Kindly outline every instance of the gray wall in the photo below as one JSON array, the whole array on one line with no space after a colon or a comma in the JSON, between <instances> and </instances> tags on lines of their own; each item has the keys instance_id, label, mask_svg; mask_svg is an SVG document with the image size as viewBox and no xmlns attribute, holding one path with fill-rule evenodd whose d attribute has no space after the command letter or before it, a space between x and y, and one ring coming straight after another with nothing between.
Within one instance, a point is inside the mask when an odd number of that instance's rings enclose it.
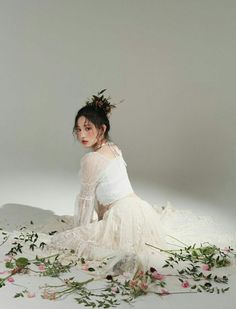
<instances>
[{"instance_id":1,"label":"gray wall","mask_svg":"<svg viewBox=\"0 0 236 309\"><path fill-rule=\"evenodd\" d=\"M28 170L42 170L48 171L64 170L74 173L79 165L79 160L84 151L74 140L71 133L75 114L87 98L105 87L115 102L125 99L112 114L111 120L112 126L111 135L123 150L131 179L141 178L208 200L224 207L234 207L236 200L235 192L236 176L236 133L235 72L236 39L236 2L227 0L174 1L148 0L103 0L97 1L83 0L20 0L0 1L0 122L1 172L7 173L13 170L18 173Z\"/></svg>"}]
</instances>

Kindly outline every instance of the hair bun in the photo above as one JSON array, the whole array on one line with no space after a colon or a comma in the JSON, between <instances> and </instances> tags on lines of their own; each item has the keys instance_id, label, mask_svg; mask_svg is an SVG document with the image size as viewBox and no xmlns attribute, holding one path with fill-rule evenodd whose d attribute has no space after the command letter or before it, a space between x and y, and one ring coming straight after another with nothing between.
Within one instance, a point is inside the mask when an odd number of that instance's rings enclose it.
<instances>
[{"instance_id":1,"label":"hair bun","mask_svg":"<svg viewBox=\"0 0 236 309\"><path fill-rule=\"evenodd\" d=\"M109 115L111 112L112 108L114 108L117 106L115 105L110 103L109 101L111 98L109 95L107 98L102 94L107 90L105 89L101 90L97 95L93 95L91 100L88 100L85 104L93 107L97 110L101 110L107 115Z\"/></svg>"}]
</instances>

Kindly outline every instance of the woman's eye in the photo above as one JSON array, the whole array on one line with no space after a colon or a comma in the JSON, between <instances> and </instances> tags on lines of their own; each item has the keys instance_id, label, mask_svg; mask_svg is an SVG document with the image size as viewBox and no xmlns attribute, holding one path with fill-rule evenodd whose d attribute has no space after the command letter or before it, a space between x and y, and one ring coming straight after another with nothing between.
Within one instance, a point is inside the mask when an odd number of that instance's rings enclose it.
<instances>
[{"instance_id":1,"label":"woman's eye","mask_svg":"<svg viewBox=\"0 0 236 309\"><path fill-rule=\"evenodd\" d=\"M86 130L90 130L92 128L86 128Z\"/></svg>"}]
</instances>

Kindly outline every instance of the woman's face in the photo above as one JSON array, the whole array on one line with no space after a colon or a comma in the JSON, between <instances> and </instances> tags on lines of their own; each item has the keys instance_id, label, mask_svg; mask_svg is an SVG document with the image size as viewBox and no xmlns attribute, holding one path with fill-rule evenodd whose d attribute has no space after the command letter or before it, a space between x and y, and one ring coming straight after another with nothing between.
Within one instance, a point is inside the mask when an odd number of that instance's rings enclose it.
<instances>
[{"instance_id":1,"label":"woman's face","mask_svg":"<svg viewBox=\"0 0 236 309\"><path fill-rule=\"evenodd\" d=\"M99 136L100 131L95 127L95 125L86 118L84 116L80 116L77 122L77 131L76 129L77 139L79 140L81 144L87 148L92 147L98 142Z\"/></svg>"}]
</instances>

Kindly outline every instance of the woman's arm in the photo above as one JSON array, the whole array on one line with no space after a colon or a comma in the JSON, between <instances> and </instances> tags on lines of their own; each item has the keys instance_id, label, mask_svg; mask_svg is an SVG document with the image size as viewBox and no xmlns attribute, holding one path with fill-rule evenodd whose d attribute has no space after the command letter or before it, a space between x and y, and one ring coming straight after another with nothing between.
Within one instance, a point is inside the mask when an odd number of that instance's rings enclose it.
<instances>
[{"instance_id":1,"label":"woman's arm","mask_svg":"<svg viewBox=\"0 0 236 309\"><path fill-rule=\"evenodd\" d=\"M89 153L83 157L81 161L81 168L79 173L80 177L80 191L76 198L75 205L74 222L74 226L79 226L88 224L92 222L94 211L96 197L95 199L95 193L96 187L102 171L104 167L104 160L97 156L92 153Z\"/></svg>"}]
</instances>

